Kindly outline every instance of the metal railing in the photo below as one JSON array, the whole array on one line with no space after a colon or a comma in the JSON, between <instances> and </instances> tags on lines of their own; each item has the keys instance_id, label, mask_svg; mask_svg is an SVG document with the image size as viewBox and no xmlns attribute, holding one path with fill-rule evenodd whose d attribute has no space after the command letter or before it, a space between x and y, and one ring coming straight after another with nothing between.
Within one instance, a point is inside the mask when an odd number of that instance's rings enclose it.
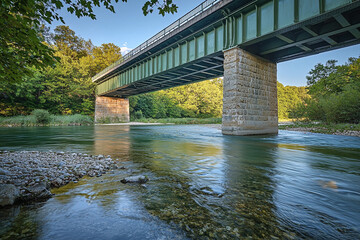
<instances>
[{"instance_id":1,"label":"metal railing","mask_svg":"<svg viewBox=\"0 0 360 240\"><path fill-rule=\"evenodd\" d=\"M222 0L207 0L202 3L189 12L179 19L171 24L167 27L140 45L129 52L120 59L113 63L97 74L93 78L93 82L97 79L102 77L113 70L117 66L128 59L144 50L175 30L179 28L194 18L208 9L215 4Z\"/></svg>"}]
</instances>

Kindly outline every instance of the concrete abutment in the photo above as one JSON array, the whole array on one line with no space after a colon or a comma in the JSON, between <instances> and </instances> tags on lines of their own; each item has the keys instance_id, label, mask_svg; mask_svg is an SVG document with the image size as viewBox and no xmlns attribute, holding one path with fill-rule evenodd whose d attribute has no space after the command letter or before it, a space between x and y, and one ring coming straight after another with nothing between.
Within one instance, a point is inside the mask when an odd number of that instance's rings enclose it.
<instances>
[{"instance_id":1,"label":"concrete abutment","mask_svg":"<svg viewBox=\"0 0 360 240\"><path fill-rule=\"evenodd\" d=\"M277 93L277 68L276 63L270 62L237 47L224 51L224 74L223 105L222 128L222 133L226 135L246 135L269 134L278 134L278 116Z\"/></svg>"},{"instance_id":2,"label":"concrete abutment","mask_svg":"<svg viewBox=\"0 0 360 240\"><path fill-rule=\"evenodd\" d=\"M126 98L111 97L103 96L96 96L95 111L95 122L129 122L130 118L129 109L129 100Z\"/></svg>"}]
</instances>

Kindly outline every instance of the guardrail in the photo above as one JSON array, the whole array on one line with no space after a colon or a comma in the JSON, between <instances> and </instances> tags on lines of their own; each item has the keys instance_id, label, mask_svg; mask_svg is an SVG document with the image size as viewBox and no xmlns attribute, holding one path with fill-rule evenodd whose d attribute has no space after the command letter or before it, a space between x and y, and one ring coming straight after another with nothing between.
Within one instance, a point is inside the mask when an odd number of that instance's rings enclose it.
<instances>
[{"instance_id":1,"label":"guardrail","mask_svg":"<svg viewBox=\"0 0 360 240\"><path fill-rule=\"evenodd\" d=\"M166 36L175 30L179 28L200 14L205 11L218 2L222 0L207 0L202 3L189 12L179 19L171 24L167 27L140 45L129 52L120 59L113 63L97 74L92 78L94 82L95 81L100 78L104 76L108 73L112 71L115 67L119 65L133 56L139 53L143 50L147 48Z\"/></svg>"}]
</instances>

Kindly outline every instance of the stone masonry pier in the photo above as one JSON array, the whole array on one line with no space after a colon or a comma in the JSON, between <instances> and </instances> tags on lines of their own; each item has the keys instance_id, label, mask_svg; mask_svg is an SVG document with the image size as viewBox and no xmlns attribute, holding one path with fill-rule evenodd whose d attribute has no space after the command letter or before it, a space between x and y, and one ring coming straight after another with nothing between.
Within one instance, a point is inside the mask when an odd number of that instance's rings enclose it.
<instances>
[{"instance_id":1,"label":"stone masonry pier","mask_svg":"<svg viewBox=\"0 0 360 240\"><path fill-rule=\"evenodd\" d=\"M228 135L244 135L267 134L278 134L277 83L277 75L276 64L263 59L237 47L236 47L231 49L224 51L224 79L223 102L222 133Z\"/></svg>"},{"instance_id":2,"label":"stone masonry pier","mask_svg":"<svg viewBox=\"0 0 360 240\"><path fill-rule=\"evenodd\" d=\"M116 122L129 122L129 115L130 117L129 110L129 100L126 98L109 97L105 96L96 96L95 113L95 122L103 121Z\"/></svg>"}]
</instances>

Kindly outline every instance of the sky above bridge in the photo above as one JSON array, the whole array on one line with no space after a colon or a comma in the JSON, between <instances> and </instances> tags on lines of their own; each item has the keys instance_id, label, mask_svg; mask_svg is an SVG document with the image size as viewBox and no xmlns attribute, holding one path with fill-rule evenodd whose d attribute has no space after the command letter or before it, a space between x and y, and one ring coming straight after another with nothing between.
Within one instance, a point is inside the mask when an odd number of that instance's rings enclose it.
<instances>
[{"instance_id":1,"label":"sky above bridge","mask_svg":"<svg viewBox=\"0 0 360 240\"><path fill-rule=\"evenodd\" d=\"M115 14L110 12L103 7L94 9L98 20L92 20L89 18L78 18L74 15L69 14L66 10L60 12L68 26L84 39L91 39L94 45L99 46L104 43L113 43L117 45L121 48L123 54L136 47L184 15L202 2L198 0L178 0L174 2L179 6L177 14L169 14L164 17L156 13L151 14L144 16L141 8L145 1L134 0L130 0L126 3L121 2L115 5ZM302 86L306 86L306 76L311 69L318 63L325 64L327 60L332 59L338 60L339 65L345 63L349 57L360 57L360 44L354 46L315 55L285 62L278 64L278 81L285 85ZM52 28L63 23L60 22L54 22Z\"/></svg>"}]
</instances>

